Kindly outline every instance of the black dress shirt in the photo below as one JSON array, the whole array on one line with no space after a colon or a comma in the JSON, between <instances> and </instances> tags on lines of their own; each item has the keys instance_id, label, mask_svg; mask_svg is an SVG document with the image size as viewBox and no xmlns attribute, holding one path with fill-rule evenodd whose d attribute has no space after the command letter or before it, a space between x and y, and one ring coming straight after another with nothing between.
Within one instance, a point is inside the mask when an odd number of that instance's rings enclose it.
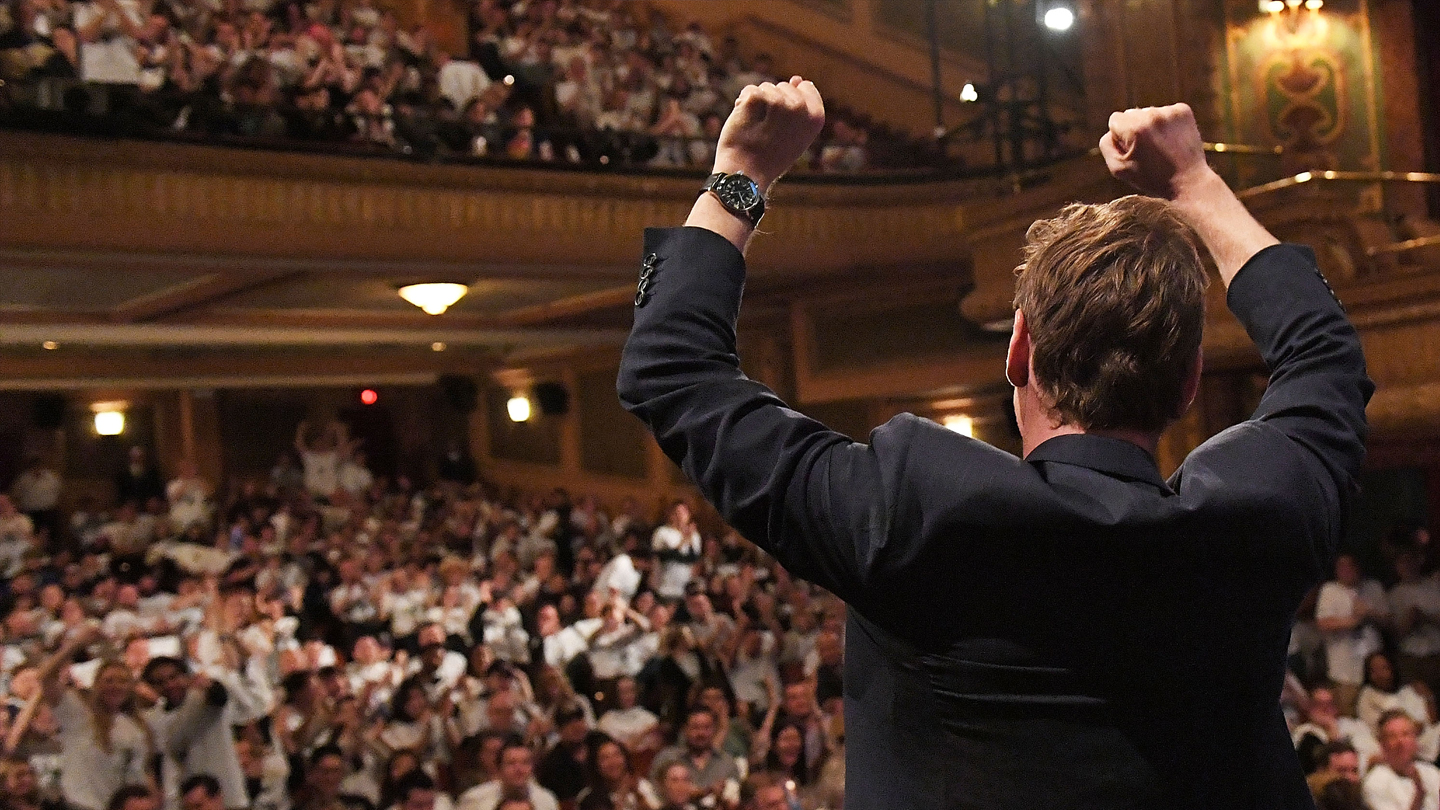
<instances>
[{"instance_id":1,"label":"black dress shirt","mask_svg":"<svg viewBox=\"0 0 1440 810\"><path fill-rule=\"evenodd\" d=\"M1052 438L1021 459L912 415L897 416L859 444L794 411L738 369L734 331L745 274L743 257L728 241L708 230L689 228L646 233L646 267L618 381L621 399L733 526L797 574L833 591L851 606L844 674L848 805L860 808L1307 808L1313 806L1278 705L1291 620L1303 595L1329 569L1346 501L1363 457L1366 403L1372 390L1357 336L1305 248L1274 246L1255 255L1232 282L1227 300L1273 372L1255 415L1199 446L1167 482L1143 448L1121 440L1081 434Z\"/></svg>"}]
</instances>

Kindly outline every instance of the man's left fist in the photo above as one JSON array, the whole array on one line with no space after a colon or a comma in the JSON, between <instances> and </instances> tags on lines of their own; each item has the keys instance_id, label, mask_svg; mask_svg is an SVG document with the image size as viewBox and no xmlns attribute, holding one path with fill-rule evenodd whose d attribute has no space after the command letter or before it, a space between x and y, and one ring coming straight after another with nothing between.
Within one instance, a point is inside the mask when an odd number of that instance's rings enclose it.
<instances>
[{"instance_id":1,"label":"man's left fist","mask_svg":"<svg viewBox=\"0 0 1440 810\"><path fill-rule=\"evenodd\" d=\"M823 101L814 84L796 75L787 82L750 85L742 90L720 134L714 171L730 173L742 172L756 182L763 192L780 176L790 169L803 154L823 128L825 118Z\"/></svg>"}]
</instances>

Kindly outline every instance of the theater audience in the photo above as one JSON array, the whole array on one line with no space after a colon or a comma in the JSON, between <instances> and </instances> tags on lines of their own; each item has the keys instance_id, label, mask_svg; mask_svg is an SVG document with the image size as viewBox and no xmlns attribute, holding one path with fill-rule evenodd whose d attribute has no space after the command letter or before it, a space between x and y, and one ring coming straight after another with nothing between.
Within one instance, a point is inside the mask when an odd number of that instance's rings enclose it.
<instances>
[{"instance_id":1,"label":"theater audience","mask_svg":"<svg viewBox=\"0 0 1440 810\"><path fill-rule=\"evenodd\" d=\"M756 549L674 505L652 514L633 501L610 507L588 493L501 491L482 482L439 481L431 487L379 476L351 492L323 465L218 487L184 529L164 493L147 505L90 502L62 519L56 552L34 544L27 517L0 495L0 509L17 529L0 605L0 765L7 808L179 807L183 810L491 810L495 808L655 810L659 808L838 808L843 804L845 607L836 598L792 577ZM1320 808L1435 806L1434 716L1425 687L1398 679L1389 649L1402 649L1403 625L1372 620L1380 647L1363 662L1358 717L1341 712L1330 683L1291 677L1295 742ZM364 464L341 427L302 432L302 449ZM1335 583L1349 606L1330 614L1371 617L1357 564L1342 558ZM134 455L133 480L146 478L148 452ZM199 478L191 465L179 464L176 479ZM169 495L184 501L190 489L171 486Z\"/></svg>"},{"instance_id":2,"label":"theater audience","mask_svg":"<svg viewBox=\"0 0 1440 810\"><path fill-rule=\"evenodd\" d=\"M488 157L514 160L709 169L723 118L744 84L774 80L778 74L766 53L746 59L733 36L717 45L698 23L678 29L658 11L601 0L474 0L470 9L470 54L447 53L423 25L403 30L392 12L378 10L367 0L290 0L286 2L184 3L173 0L5 0L0 22L0 107L17 110L12 122L22 125L45 112L65 112L68 126L107 126L133 135L223 137L331 143L421 157ZM931 153L832 104L831 124L800 170L857 172L875 165L871 137L888 144L880 150L893 165L924 165Z\"/></svg>"}]
</instances>

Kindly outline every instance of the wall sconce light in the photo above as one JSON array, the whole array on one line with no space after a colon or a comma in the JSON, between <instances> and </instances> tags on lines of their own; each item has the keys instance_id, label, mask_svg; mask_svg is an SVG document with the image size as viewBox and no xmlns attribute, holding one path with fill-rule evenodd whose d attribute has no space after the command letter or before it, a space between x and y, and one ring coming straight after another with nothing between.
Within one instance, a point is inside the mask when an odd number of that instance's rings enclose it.
<instances>
[{"instance_id":1,"label":"wall sconce light","mask_svg":"<svg viewBox=\"0 0 1440 810\"><path fill-rule=\"evenodd\" d=\"M124 433L125 423L125 417L124 410L128 403L124 402L98 402L91 405L94 416L94 427L97 434L103 436L116 436Z\"/></svg>"},{"instance_id":2,"label":"wall sconce light","mask_svg":"<svg viewBox=\"0 0 1440 810\"><path fill-rule=\"evenodd\" d=\"M1288 10L1292 13L1297 13L1302 6L1306 9L1312 11L1317 11L1323 7L1324 0L1259 0L1259 8L1261 12L1278 15Z\"/></svg>"},{"instance_id":3,"label":"wall sconce light","mask_svg":"<svg viewBox=\"0 0 1440 810\"><path fill-rule=\"evenodd\" d=\"M1325 34L1325 21L1319 12L1324 7L1324 0L1258 0L1258 9L1264 14L1268 15L1272 24L1271 35L1280 41L1282 45L1296 46L1323 39Z\"/></svg>"},{"instance_id":4,"label":"wall sconce light","mask_svg":"<svg viewBox=\"0 0 1440 810\"><path fill-rule=\"evenodd\" d=\"M532 411L530 400L526 397L522 395L515 395L507 401L507 413L512 422L521 423L528 421L530 419Z\"/></svg>"},{"instance_id":5,"label":"wall sconce light","mask_svg":"<svg viewBox=\"0 0 1440 810\"><path fill-rule=\"evenodd\" d=\"M463 297L468 291L467 285L450 282L431 282L405 285L399 288L399 295L408 302L420 308L428 314L433 315L441 314Z\"/></svg>"},{"instance_id":6,"label":"wall sconce light","mask_svg":"<svg viewBox=\"0 0 1440 810\"><path fill-rule=\"evenodd\" d=\"M965 436L974 438L974 421L972 417L962 414L953 414L942 418L941 423L945 428Z\"/></svg>"}]
</instances>

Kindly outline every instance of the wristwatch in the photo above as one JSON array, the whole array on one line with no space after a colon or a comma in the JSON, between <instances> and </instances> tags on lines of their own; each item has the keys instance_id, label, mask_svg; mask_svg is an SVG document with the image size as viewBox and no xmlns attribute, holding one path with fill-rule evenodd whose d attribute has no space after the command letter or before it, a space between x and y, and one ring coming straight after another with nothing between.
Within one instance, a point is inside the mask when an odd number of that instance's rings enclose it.
<instances>
[{"instance_id":1,"label":"wristwatch","mask_svg":"<svg viewBox=\"0 0 1440 810\"><path fill-rule=\"evenodd\" d=\"M726 209L747 221L752 227L756 227L765 213L765 200L757 184L754 180L740 172L730 174L718 172L709 176L705 182L700 193L713 192Z\"/></svg>"}]
</instances>

